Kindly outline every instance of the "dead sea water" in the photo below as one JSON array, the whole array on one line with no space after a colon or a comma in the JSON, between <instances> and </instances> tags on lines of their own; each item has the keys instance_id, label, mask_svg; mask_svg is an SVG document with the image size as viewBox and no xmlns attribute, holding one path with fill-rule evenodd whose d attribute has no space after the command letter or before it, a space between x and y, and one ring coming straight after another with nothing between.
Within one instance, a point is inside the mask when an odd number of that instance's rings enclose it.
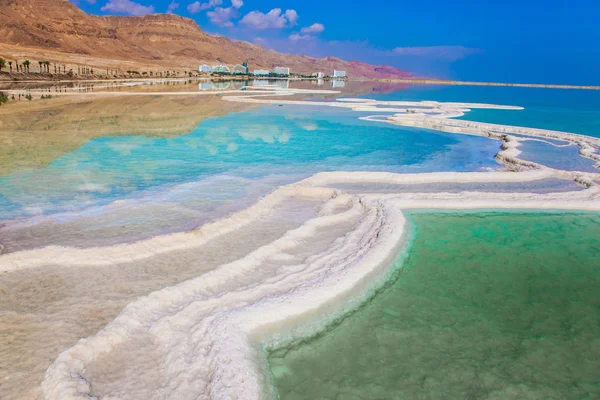
<instances>
[{"instance_id":1,"label":"dead sea water","mask_svg":"<svg viewBox=\"0 0 600 400\"><path fill-rule=\"evenodd\" d=\"M367 304L321 335L296 347L279 350L269 355L269 362L281 399L598 399L600 393L600 214L510 213L415 213L411 217L416 230L413 245L392 281Z\"/></svg>"}]
</instances>

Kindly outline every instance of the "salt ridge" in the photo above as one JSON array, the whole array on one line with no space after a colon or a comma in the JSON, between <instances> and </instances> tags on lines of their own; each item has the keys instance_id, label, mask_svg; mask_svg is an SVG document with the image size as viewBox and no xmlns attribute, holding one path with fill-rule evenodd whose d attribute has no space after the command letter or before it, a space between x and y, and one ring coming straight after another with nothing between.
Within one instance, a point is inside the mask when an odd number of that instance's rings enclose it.
<instances>
[{"instance_id":1,"label":"salt ridge","mask_svg":"<svg viewBox=\"0 0 600 400\"><path fill-rule=\"evenodd\" d=\"M600 181L600 174L557 170L518 159L519 139L510 133L560 139L580 146L580 154L598 161L599 139L562 132L451 120L472 108L500 108L515 110L519 107L458 103L419 102L417 107L413 102L378 102L371 100L347 99L343 101L317 103L363 111L372 110L374 104L390 106L393 112L406 106L415 112L388 117L386 122L464 134L474 134L504 141L497 158L515 172L401 174L370 172L332 172L320 173L297 183L280 187L254 205L227 218L201 227L193 232L161 236L132 244L86 249L49 247L0 256L0 272L52 264L95 267L156 256L166 252L200 245L268 214L275 205L284 206L289 199L307 197L321 202L320 214L245 257L175 286L156 291L129 304L117 318L96 335L82 340L62 353L48 369L42 387L46 399L89 399L95 396L93 366L124 345L141 346L140 337L149 336L154 340L161 359L161 382L147 381L148 387L156 387L153 397L182 399L233 398L256 399L272 395L262 355L262 346L277 348L312 335L360 303L389 273L390 266L406 238L406 225L403 210L412 208L600 210L600 189L593 181ZM341 183L371 183L410 184L448 182L528 182L548 178L571 179L588 188L582 191L543 194L478 192L377 194L367 192L352 196L326 187ZM252 96L227 98L232 101L283 102L259 99ZM431 107L428 112L414 116L424 106ZM282 97L296 92L275 90ZM311 104L315 103L285 101L290 104ZM127 398L135 398L139 393L127 393Z\"/></svg>"}]
</instances>

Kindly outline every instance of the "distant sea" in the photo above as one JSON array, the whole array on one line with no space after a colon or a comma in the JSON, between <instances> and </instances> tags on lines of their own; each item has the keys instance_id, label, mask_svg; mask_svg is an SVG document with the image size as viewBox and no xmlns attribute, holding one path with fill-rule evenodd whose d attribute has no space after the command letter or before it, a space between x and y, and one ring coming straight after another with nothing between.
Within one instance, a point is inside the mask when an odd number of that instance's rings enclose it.
<instances>
[{"instance_id":1,"label":"distant sea","mask_svg":"<svg viewBox=\"0 0 600 400\"><path fill-rule=\"evenodd\" d=\"M518 111L492 110L474 110L463 117L465 119L483 122L530 127L564 131L596 137L600 137L600 91L592 90L573 90L503 87L466 86L417 85L407 89L387 94L374 94L362 96L382 100L405 100L409 101L432 100L448 102L473 102L522 106L526 110Z\"/></svg>"}]
</instances>

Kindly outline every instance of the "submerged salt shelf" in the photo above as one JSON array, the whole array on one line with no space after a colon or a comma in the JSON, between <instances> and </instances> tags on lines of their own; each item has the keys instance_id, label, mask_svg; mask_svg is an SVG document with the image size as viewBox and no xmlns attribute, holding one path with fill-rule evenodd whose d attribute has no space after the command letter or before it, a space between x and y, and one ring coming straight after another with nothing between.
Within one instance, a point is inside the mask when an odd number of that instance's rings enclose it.
<instances>
[{"instance_id":1,"label":"submerged salt shelf","mask_svg":"<svg viewBox=\"0 0 600 400\"><path fill-rule=\"evenodd\" d=\"M203 224L211 222L249 206L273 189L294 179L294 175L284 176L275 175L259 179L248 179L232 176L217 176L204 180L146 192L144 196L137 199L118 200L104 206L89 207L79 211L65 212L20 219L5 223L0 229L0 234L5 253L52 245L80 247L78 248L115 245L121 243L133 242L156 236L193 229Z\"/></svg>"},{"instance_id":2,"label":"submerged salt shelf","mask_svg":"<svg viewBox=\"0 0 600 400\"><path fill-rule=\"evenodd\" d=\"M220 131L219 122L198 141L189 136L161 142L144 142L139 147L117 146L128 142L103 139L65 160L82 161L95 154L121 154L108 163L131 173L133 192L91 191L102 187L86 185L86 194L67 212L13 221L4 228L13 231L13 246L23 237L32 236L29 249L0 256L0 293L7 293L7 308L0 315L14 330L32 333L13 342L5 335L0 367L14 377L5 386L8 399L17 398L25 391L28 397L55 399L112 398L142 399L257 398L275 396L264 357L264 349L278 349L311 337L356 308L388 279L396 256L405 249L408 228L404 214L407 210L456 209L600 210L600 173L564 170L521 160L519 138L510 135L511 131L537 137L556 136L578 145L585 157L596 158L594 139L565 133L451 120L475 107L519 112L519 107L437 102L379 104L373 101L299 102L283 99L298 91L267 88L259 93L239 93L226 100L241 102L274 102L286 105L254 113L255 124L241 133L235 116ZM201 167L208 165L216 171L249 182L278 174L271 183L277 187L247 207L227 209L225 217L214 218L189 231L164 234L160 218L147 224L144 217L162 208L168 214L170 202L185 208L165 218L176 223L214 210L194 195L182 197L178 188L198 185ZM71 231L71 238L42 239L44 230L52 223ZM370 121L369 114L387 106L385 123ZM121 236L118 221L124 214L135 227ZM229 190L218 190L206 192L220 202L230 196ZM313 105L338 109L333 122ZM36 188L24 184L21 194L36 202ZM294 105L310 106L314 116L295 114ZM424 115L396 115L394 110L418 108ZM249 199L242 184L229 199ZM161 165L145 172L143 165L157 157ZM80 177L71 174L62 183L66 189ZM12 178L11 196L16 196L20 182ZM24 212L15 201L11 201L13 215ZM128 167L118 163L128 157L134 161ZM98 223L97 229L85 229L92 220ZM52 166L75 165L63 160ZM69 202L69 191L58 194ZM104 231L107 237L97 238L94 233ZM108 236L117 244L102 243ZM47 211L61 209L50 203ZM201 146L209 138L213 146ZM263 122L274 121L275 129Z\"/></svg>"},{"instance_id":3,"label":"submerged salt shelf","mask_svg":"<svg viewBox=\"0 0 600 400\"><path fill-rule=\"evenodd\" d=\"M417 231L408 257L402 265L396 265L398 275L379 293L363 307L317 337L294 347L280 349L268 357L281 400L327 398L371 399L376 398L488 398L492 399L593 398L600 396L600 349L595 343L600 332L597 322L600 317L600 263L600 214L419 214L411 216Z\"/></svg>"}]
</instances>

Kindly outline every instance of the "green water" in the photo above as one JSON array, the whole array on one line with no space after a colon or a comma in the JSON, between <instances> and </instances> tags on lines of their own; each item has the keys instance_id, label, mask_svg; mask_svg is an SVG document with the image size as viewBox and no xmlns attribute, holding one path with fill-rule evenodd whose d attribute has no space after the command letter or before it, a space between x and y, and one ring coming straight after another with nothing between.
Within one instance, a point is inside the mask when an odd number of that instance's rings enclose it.
<instances>
[{"instance_id":1,"label":"green water","mask_svg":"<svg viewBox=\"0 0 600 400\"><path fill-rule=\"evenodd\" d=\"M416 233L413 245L399 275L368 304L319 337L290 349L280 350L270 355L269 361L281 399L600 399L600 214L425 214L417 213L412 215Z\"/></svg>"}]
</instances>

